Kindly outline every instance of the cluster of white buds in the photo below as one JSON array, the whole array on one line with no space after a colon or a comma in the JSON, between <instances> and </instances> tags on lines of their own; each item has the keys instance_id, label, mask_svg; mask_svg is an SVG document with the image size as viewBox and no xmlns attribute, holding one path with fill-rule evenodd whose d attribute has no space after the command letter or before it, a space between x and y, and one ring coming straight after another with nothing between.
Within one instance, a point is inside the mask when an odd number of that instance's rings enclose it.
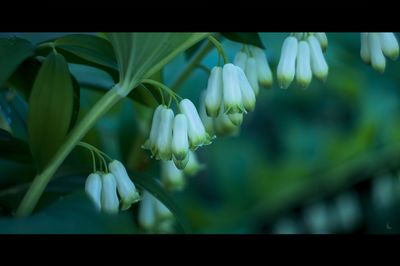
<instances>
[{"instance_id":1,"label":"cluster of white buds","mask_svg":"<svg viewBox=\"0 0 400 266\"><path fill-rule=\"evenodd\" d=\"M126 210L134 203L140 200L140 196L134 184L129 177L127 172L123 164L116 160L114 160L108 164L109 173L97 171L89 175L86 180L85 187L86 192L93 202L98 210L104 211L106 213L113 214L118 213L119 209Z\"/></svg>"},{"instance_id":2,"label":"cluster of white buds","mask_svg":"<svg viewBox=\"0 0 400 266\"><path fill-rule=\"evenodd\" d=\"M393 60L397 59L399 55L399 45L395 36L392 32L371 32L369 33L361 33L361 44L360 55L363 61L367 64L371 64L374 69L381 73L383 73L386 67L386 61L385 56Z\"/></svg>"},{"instance_id":3,"label":"cluster of white buds","mask_svg":"<svg viewBox=\"0 0 400 266\"><path fill-rule=\"evenodd\" d=\"M296 75L296 82L301 86L305 88L311 83L312 77L313 75L320 80L325 81L328 74L328 67L323 52L327 49L328 41L325 33L295 33L285 39L282 46L280 58L277 69L277 77L280 88L288 88Z\"/></svg>"},{"instance_id":4,"label":"cluster of white buds","mask_svg":"<svg viewBox=\"0 0 400 266\"><path fill-rule=\"evenodd\" d=\"M152 233L169 233L173 232L174 217L171 211L160 201L153 196L147 191L143 191L143 198L140 204L138 212L138 222L141 227L147 232Z\"/></svg>"},{"instance_id":5,"label":"cluster of white buds","mask_svg":"<svg viewBox=\"0 0 400 266\"><path fill-rule=\"evenodd\" d=\"M183 170L178 169L175 164L171 161L162 161L161 166L161 181L164 187L169 190L174 191L180 191L184 188L186 183L185 176L191 176L195 175L204 168L204 165L200 164L197 158L197 156L194 151L189 151L189 159L186 166Z\"/></svg>"},{"instance_id":6,"label":"cluster of white buds","mask_svg":"<svg viewBox=\"0 0 400 266\"><path fill-rule=\"evenodd\" d=\"M178 169L184 169L190 160L190 151L195 150L199 147L210 144L212 139L205 129L196 108L192 102L187 99L180 100L179 107L181 113L174 116L174 111L163 104L157 107L153 115L152 123L149 137L142 147L151 151L153 157L159 160L169 161L172 160Z\"/></svg>"}]
</instances>

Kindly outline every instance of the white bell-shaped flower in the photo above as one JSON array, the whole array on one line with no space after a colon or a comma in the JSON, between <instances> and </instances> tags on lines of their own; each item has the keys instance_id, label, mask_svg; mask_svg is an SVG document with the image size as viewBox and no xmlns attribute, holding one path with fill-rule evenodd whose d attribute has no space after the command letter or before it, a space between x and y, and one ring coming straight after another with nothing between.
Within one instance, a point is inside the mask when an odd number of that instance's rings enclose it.
<instances>
[{"instance_id":1,"label":"white bell-shaped flower","mask_svg":"<svg viewBox=\"0 0 400 266\"><path fill-rule=\"evenodd\" d=\"M390 59L395 60L398 58L399 54L399 45L395 36L392 32L381 32L380 34L379 32L380 41L382 50L385 56L389 57Z\"/></svg>"},{"instance_id":2,"label":"white bell-shaped flower","mask_svg":"<svg viewBox=\"0 0 400 266\"><path fill-rule=\"evenodd\" d=\"M224 108L226 113L230 114L243 112L244 108L242 104L242 97L239 84L237 72L235 65L229 63L224 65L223 70L223 88Z\"/></svg>"},{"instance_id":3,"label":"white bell-shaped flower","mask_svg":"<svg viewBox=\"0 0 400 266\"><path fill-rule=\"evenodd\" d=\"M179 191L183 189L185 185L185 181L183 172L176 167L173 161L161 161L161 181L166 188L170 190L177 191Z\"/></svg>"},{"instance_id":4,"label":"white bell-shaped flower","mask_svg":"<svg viewBox=\"0 0 400 266\"><path fill-rule=\"evenodd\" d=\"M374 69L381 73L383 73L385 69L386 65L386 60L382 51L381 43L379 33L373 32L369 33L368 34L368 42L369 50L371 57L371 64Z\"/></svg>"},{"instance_id":5,"label":"white bell-shaped flower","mask_svg":"<svg viewBox=\"0 0 400 266\"><path fill-rule=\"evenodd\" d=\"M323 81L325 81L327 77L328 73L328 66L325 60L320 44L316 38L312 35L310 35L307 39L310 48L311 68L314 75L319 79Z\"/></svg>"},{"instance_id":6,"label":"white bell-shaped flower","mask_svg":"<svg viewBox=\"0 0 400 266\"><path fill-rule=\"evenodd\" d=\"M157 152L155 155L156 159L167 160L171 160L172 158L172 148L171 150L172 142L172 134L174 117L174 113L171 109L167 108L163 108L161 111L160 118L160 123L158 127L158 134L156 142Z\"/></svg>"},{"instance_id":7,"label":"white bell-shaped flower","mask_svg":"<svg viewBox=\"0 0 400 266\"><path fill-rule=\"evenodd\" d=\"M256 99L255 94L245 74L241 68L237 67L238 80L240 89L242 96L243 106L245 110L249 112L254 110L255 109Z\"/></svg>"},{"instance_id":8,"label":"white bell-shaped flower","mask_svg":"<svg viewBox=\"0 0 400 266\"><path fill-rule=\"evenodd\" d=\"M249 46L250 50L253 55L256 62L256 65L258 80L261 85L265 87L271 87L273 82L273 76L266 56L263 50L260 48L253 46Z\"/></svg>"},{"instance_id":9,"label":"white bell-shaped flower","mask_svg":"<svg viewBox=\"0 0 400 266\"><path fill-rule=\"evenodd\" d=\"M296 63L296 80L299 85L305 88L309 85L312 79L312 74L310 60L310 51L309 44L305 41L300 41L298 47L298 51Z\"/></svg>"},{"instance_id":10,"label":"white bell-shaped flower","mask_svg":"<svg viewBox=\"0 0 400 266\"><path fill-rule=\"evenodd\" d=\"M151 152L153 156L158 153L157 148L157 140L160 122L161 120L161 111L167 107L163 105L159 105L155 110L153 114L152 122L150 132L149 138L146 141L142 146L143 149L149 149Z\"/></svg>"},{"instance_id":11,"label":"white bell-shaped flower","mask_svg":"<svg viewBox=\"0 0 400 266\"><path fill-rule=\"evenodd\" d=\"M246 76L252 88L255 95L258 95L259 91L258 74L256 60L253 58L255 57L249 57L246 68Z\"/></svg>"},{"instance_id":12,"label":"white bell-shaped flower","mask_svg":"<svg viewBox=\"0 0 400 266\"><path fill-rule=\"evenodd\" d=\"M101 209L101 198L102 182L100 173L96 172L89 175L86 180L85 185L85 191L95 205L97 210L100 211Z\"/></svg>"},{"instance_id":13,"label":"white bell-shaped flower","mask_svg":"<svg viewBox=\"0 0 400 266\"><path fill-rule=\"evenodd\" d=\"M202 91L201 96L200 94L199 113L200 117L206 131L212 139L215 138L215 134L213 122L214 118L209 117L206 112L205 103L205 99L206 91Z\"/></svg>"},{"instance_id":14,"label":"white bell-shaped flower","mask_svg":"<svg viewBox=\"0 0 400 266\"><path fill-rule=\"evenodd\" d=\"M211 117L215 117L218 115L219 111L222 101L223 93L222 72L222 68L218 66L215 66L211 71L210 78L209 76L205 99L205 103L207 115Z\"/></svg>"},{"instance_id":15,"label":"white bell-shaped flower","mask_svg":"<svg viewBox=\"0 0 400 266\"><path fill-rule=\"evenodd\" d=\"M325 32L318 32L314 33L314 35L317 39L321 47L322 51L326 51L328 46L328 40Z\"/></svg>"},{"instance_id":16,"label":"white bell-shaped flower","mask_svg":"<svg viewBox=\"0 0 400 266\"><path fill-rule=\"evenodd\" d=\"M191 101L187 99L183 99L179 104L180 111L186 116L188 124L188 134L189 138L190 146L194 149L201 146L211 144L210 137L206 131L202 122L195 106Z\"/></svg>"},{"instance_id":17,"label":"white bell-shaped flower","mask_svg":"<svg viewBox=\"0 0 400 266\"><path fill-rule=\"evenodd\" d=\"M184 174L190 176L196 175L200 170L204 169L204 165L199 163L196 153L192 151L190 151L189 157L189 161L183 171Z\"/></svg>"},{"instance_id":18,"label":"white bell-shaped flower","mask_svg":"<svg viewBox=\"0 0 400 266\"><path fill-rule=\"evenodd\" d=\"M124 210L128 209L134 203L140 200L140 196L134 184L129 177L125 167L121 162L117 160L113 160L113 161L109 163L108 167L110 172L114 175L116 181L118 193L121 199L121 205L122 203L121 209Z\"/></svg>"},{"instance_id":19,"label":"white bell-shaped flower","mask_svg":"<svg viewBox=\"0 0 400 266\"><path fill-rule=\"evenodd\" d=\"M143 192L143 196L139 206L138 215L138 222L141 227L148 231L152 230L154 227L156 222L155 211L155 206L154 202L153 197L148 191L144 190Z\"/></svg>"},{"instance_id":20,"label":"white bell-shaped flower","mask_svg":"<svg viewBox=\"0 0 400 266\"><path fill-rule=\"evenodd\" d=\"M117 187L115 178L113 174L109 173L104 173L102 176L102 180L101 201L101 210L109 214L114 214L118 213L119 209L119 201L117 193Z\"/></svg>"},{"instance_id":21,"label":"white bell-shaped flower","mask_svg":"<svg viewBox=\"0 0 400 266\"><path fill-rule=\"evenodd\" d=\"M280 58L277 69L277 76L278 82L280 87L285 89L289 87L294 78L295 74L295 65L297 53L298 45L298 40L292 36L288 36L284 41L282 46Z\"/></svg>"},{"instance_id":22,"label":"white bell-shaped flower","mask_svg":"<svg viewBox=\"0 0 400 266\"><path fill-rule=\"evenodd\" d=\"M370 64L371 60L370 52L368 42L368 33L364 32L365 33L361 33L360 36L361 44L360 55L365 64Z\"/></svg>"},{"instance_id":23,"label":"white bell-shaped flower","mask_svg":"<svg viewBox=\"0 0 400 266\"><path fill-rule=\"evenodd\" d=\"M233 64L239 67L240 67L244 72L247 66L248 55L244 52L243 51L239 51L235 56L234 59Z\"/></svg>"},{"instance_id":24,"label":"white bell-shaped flower","mask_svg":"<svg viewBox=\"0 0 400 266\"><path fill-rule=\"evenodd\" d=\"M172 145L172 149L173 159L176 165L179 169L183 169L186 166L187 160L185 160L188 155L189 150L188 129L187 117L183 114L177 114L174 119L173 132Z\"/></svg>"}]
</instances>

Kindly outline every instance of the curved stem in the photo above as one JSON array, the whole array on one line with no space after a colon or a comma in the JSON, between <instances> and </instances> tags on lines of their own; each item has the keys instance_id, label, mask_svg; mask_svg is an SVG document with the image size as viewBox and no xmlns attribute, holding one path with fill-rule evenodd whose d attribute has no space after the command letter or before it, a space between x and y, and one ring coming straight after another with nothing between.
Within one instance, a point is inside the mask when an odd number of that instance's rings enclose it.
<instances>
[{"instance_id":1,"label":"curved stem","mask_svg":"<svg viewBox=\"0 0 400 266\"><path fill-rule=\"evenodd\" d=\"M111 90L106 93L93 107L68 135L65 141L58 149L43 171L36 176L27 192L21 202L15 215L20 217L29 215L33 210L37 203L45 188L57 170L64 160L77 144L92 127L99 118L103 115L116 103L123 98L120 93L118 86L114 86Z\"/></svg>"},{"instance_id":2,"label":"curved stem","mask_svg":"<svg viewBox=\"0 0 400 266\"><path fill-rule=\"evenodd\" d=\"M229 60L223 48L221 43L214 37L213 36L209 36L208 39L217 49L220 55L221 54L222 56L224 61L224 65L225 64L229 63Z\"/></svg>"}]
</instances>

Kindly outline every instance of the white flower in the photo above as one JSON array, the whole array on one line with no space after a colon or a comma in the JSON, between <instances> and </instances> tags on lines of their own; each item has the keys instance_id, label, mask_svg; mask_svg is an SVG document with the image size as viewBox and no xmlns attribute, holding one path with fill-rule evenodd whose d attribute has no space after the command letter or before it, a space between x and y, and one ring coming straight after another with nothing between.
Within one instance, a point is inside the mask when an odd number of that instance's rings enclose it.
<instances>
[{"instance_id":1,"label":"white flower","mask_svg":"<svg viewBox=\"0 0 400 266\"><path fill-rule=\"evenodd\" d=\"M310 63L310 51L309 44L305 41L300 41L298 47L298 51L296 65L296 79L297 83L303 87L307 87L310 83L312 79L312 73Z\"/></svg>"},{"instance_id":2,"label":"white flower","mask_svg":"<svg viewBox=\"0 0 400 266\"><path fill-rule=\"evenodd\" d=\"M87 194L96 206L97 210L101 211L101 196L102 182L100 174L96 172L89 175L86 180L85 185L85 190Z\"/></svg>"},{"instance_id":3,"label":"white flower","mask_svg":"<svg viewBox=\"0 0 400 266\"><path fill-rule=\"evenodd\" d=\"M192 151L190 151L189 157L189 161L185 168L183 169L183 173L186 175L191 176L195 175L201 170L204 168L204 165L200 164L198 161L196 153Z\"/></svg>"},{"instance_id":4,"label":"white flower","mask_svg":"<svg viewBox=\"0 0 400 266\"><path fill-rule=\"evenodd\" d=\"M237 71L239 85L242 96L243 105L245 109L245 110L249 112L254 110L256 102L256 99L255 94L253 90L242 69L238 67L236 67Z\"/></svg>"},{"instance_id":5,"label":"white flower","mask_svg":"<svg viewBox=\"0 0 400 266\"><path fill-rule=\"evenodd\" d=\"M187 118L188 126L188 132L189 140L191 148L196 148L203 145L207 145L211 143L210 139L211 139L207 132L205 130L204 126L194 105L191 101L187 99L183 99L179 104L180 110Z\"/></svg>"},{"instance_id":6,"label":"white flower","mask_svg":"<svg viewBox=\"0 0 400 266\"><path fill-rule=\"evenodd\" d=\"M155 154L156 158L156 159L167 160L171 160L172 158L172 152L171 148L172 142L172 131L173 127L174 113L171 109L165 108L164 107L161 111L159 124L158 129L158 134L156 142L156 147L157 153Z\"/></svg>"},{"instance_id":7,"label":"white flower","mask_svg":"<svg viewBox=\"0 0 400 266\"><path fill-rule=\"evenodd\" d=\"M101 201L101 208L105 213L114 214L118 213L119 209L119 201L118 199L116 181L114 175L110 173L104 173L102 176L102 180Z\"/></svg>"},{"instance_id":8,"label":"white flower","mask_svg":"<svg viewBox=\"0 0 400 266\"><path fill-rule=\"evenodd\" d=\"M315 38L316 37L320 44L322 51L326 51L326 50L328 46L328 40L326 34L323 32L318 32L314 33Z\"/></svg>"},{"instance_id":9,"label":"white flower","mask_svg":"<svg viewBox=\"0 0 400 266\"><path fill-rule=\"evenodd\" d=\"M233 63L235 65L239 67L244 71L245 71L247 64L248 57L246 53L242 51L239 51L235 56Z\"/></svg>"},{"instance_id":10,"label":"white flower","mask_svg":"<svg viewBox=\"0 0 400 266\"><path fill-rule=\"evenodd\" d=\"M374 69L381 73L383 73L385 69L386 65L386 60L382 51L381 43L379 33L368 33L368 45L371 58L371 64Z\"/></svg>"},{"instance_id":11,"label":"white flower","mask_svg":"<svg viewBox=\"0 0 400 266\"><path fill-rule=\"evenodd\" d=\"M167 107L160 104L155 110L153 115L151 128L150 131L150 136L142 146L143 149L149 149L153 155L158 153L157 152L157 148L156 144L157 140L159 127L161 118L161 111Z\"/></svg>"},{"instance_id":12,"label":"white flower","mask_svg":"<svg viewBox=\"0 0 400 266\"><path fill-rule=\"evenodd\" d=\"M166 188L170 190L179 191L183 189L185 185L185 181L184 177L183 172L176 167L173 161L161 161L161 181Z\"/></svg>"},{"instance_id":13,"label":"white flower","mask_svg":"<svg viewBox=\"0 0 400 266\"><path fill-rule=\"evenodd\" d=\"M370 64L371 61L369 48L368 41L368 33L361 33L361 44L360 55L365 64Z\"/></svg>"},{"instance_id":14,"label":"white flower","mask_svg":"<svg viewBox=\"0 0 400 266\"><path fill-rule=\"evenodd\" d=\"M155 225L156 220L154 207L154 202L153 197L148 191L144 190L143 192L143 196L139 207L138 214L138 222L140 226L147 230L151 230Z\"/></svg>"},{"instance_id":15,"label":"white flower","mask_svg":"<svg viewBox=\"0 0 400 266\"><path fill-rule=\"evenodd\" d=\"M295 37L289 36L284 41L282 47L280 59L278 64L277 73L278 82L280 87L285 89L289 87L294 78L295 74L295 65L298 45L298 41Z\"/></svg>"},{"instance_id":16,"label":"white flower","mask_svg":"<svg viewBox=\"0 0 400 266\"><path fill-rule=\"evenodd\" d=\"M173 159L177 161L182 161L187 157L189 150L188 129L188 125L186 116L183 114L177 114L174 119L173 128L172 149Z\"/></svg>"},{"instance_id":17,"label":"white flower","mask_svg":"<svg viewBox=\"0 0 400 266\"><path fill-rule=\"evenodd\" d=\"M311 68L314 75L319 79L323 81L325 81L327 77L328 73L328 66L325 60L320 44L316 38L312 35L310 35L307 39L308 42L310 47L311 63Z\"/></svg>"},{"instance_id":18,"label":"white flower","mask_svg":"<svg viewBox=\"0 0 400 266\"><path fill-rule=\"evenodd\" d=\"M258 95L259 92L258 75L256 60L252 57L249 57L247 62L246 71L246 75L248 80L255 95Z\"/></svg>"},{"instance_id":19,"label":"white flower","mask_svg":"<svg viewBox=\"0 0 400 266\"><path fill-rule=\"evenodd\" d=\"M124 210L128 209L132 204L140 200L139 194L134 184L129 177L127 172L124 166L121 162L115 160L110 162L108 166L111 173L114 175L116 182L118 193L121 199L121 205L122 203L121 209Z\"/></svg>"},{"instance_id":20,"label":"white flower","mask_svg":"<svg viewBox=\"0 0 400 266\"><path fill-rule=\"evenodd\" d=\"M380 41L382 50L385 56L389 57L390 59L395 60L398 58L399 54L399 45L395 36L392 32L381 32L380 34L379 32Z\"/></svg>"},{"instance_id":21,"label":"white flower","mask_svg":"<svg viewBox=\"0 0 400 266\"><path fill-rule=\"evenodd\" d=\"M260 48L253 46L249 46L250 50L253 55L256 62L256 66L257 70L258 80L261 85L265 87L271 87L273 82L273 77L272 72L268 63L267 58L263 50Z\"/></svg>"},{"instance_id":22,"label":"white flower","mask_svg":"<svg viewBox=\"0 0 400 266\"><path fill-rule=\"evenodd\" d=\"M206 92L204 91L203 90L200 96L199 113L199 114L206 131L211 137L211 138L215 138L215 135L213 122L214 118L209 117L206 112L205 105L205 98Z\"/></svg>"},{"instance_id":23,"label":"white flower","mask_svg":"<svg viewBox=\"0 0 400 266\"><path fill-rule=\"evenodd\" d=\"M239 85L238 77L237 72L235 65L229 63L224 65L223 70L223 88L224 108L226 113L231 114L241 112L245 111L242 104L242 97Z\"/></svg>"},{"instance_id":24,"label":"white flower","mask_svg":"<svg viewBox=\"0 0 400 266\"><path fill-rule=\"evenodd\" d=\"M218 115L219 111L222 101L223 88L222 81L222 68L217 66L211 70L210 78L209 76L205 99L205 103L207 115L211 117L215 117Z\"/></svg>"}]
</instances>

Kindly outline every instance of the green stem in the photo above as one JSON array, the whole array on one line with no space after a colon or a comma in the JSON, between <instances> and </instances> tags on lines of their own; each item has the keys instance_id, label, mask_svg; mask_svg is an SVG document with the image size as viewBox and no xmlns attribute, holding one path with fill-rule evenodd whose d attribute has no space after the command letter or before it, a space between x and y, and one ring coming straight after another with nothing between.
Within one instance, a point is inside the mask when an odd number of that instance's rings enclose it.
<instances>
[{"instance_id":1,"label":"green stem","mask_svg":"<svg viewBox=\"0 0 400 266\"><path fill-rule=\"evenodd\" d=\"M118 86L114 86L114 88L107 92L93 107L68 135L66 140L59 148L50 161L45 169L35 177L30 187L21 202L15 215L19 217L27 216L31 214L44 190L60 165L77 144L92 127L99 118L103 115L116 103L123 98L120 93L120 88Z\"/></svg>"},{"instance_id":2,"label":"green stem","mask_svg":"<svg viewBox=\"0 0 400 266\"><path fill-rule=\"evenodd\" d=\"M224 65L225 64L229 63L229 60L226 53L225 52L222 45L215 37L211 36L209 36L208 39L217 49L220 55L222 55L224 61Z\"/></svg>"}]
</instances>

